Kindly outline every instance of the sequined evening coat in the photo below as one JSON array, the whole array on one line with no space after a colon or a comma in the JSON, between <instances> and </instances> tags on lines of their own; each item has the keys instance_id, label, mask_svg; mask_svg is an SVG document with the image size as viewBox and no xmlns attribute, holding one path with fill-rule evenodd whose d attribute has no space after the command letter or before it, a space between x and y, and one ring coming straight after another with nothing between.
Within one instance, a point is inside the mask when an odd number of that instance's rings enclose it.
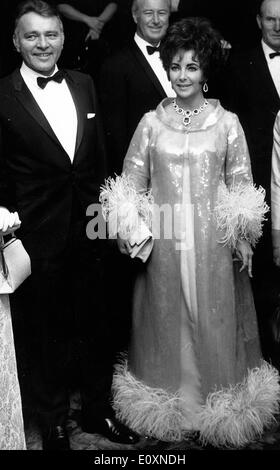
<instances>
[{"instance_id":1,"label":"sequined evening coat","mask_svg":"<svg viewBox=\"0 0 280 470\"><path fill-rule=\"evenodd\" d=\"M151 188L155 205L167 212L171 209L171 214L162 217L159 232L155 237L152 253L137 278L134 291L132 337L125 371L120 369L115 375L113 387L117 415L135 430L165 440L182 439L180 432L172 436L172 424L179 418L181 428L186 430L198 429L197 417L209 393L240 383L249 369L260 366L261 359L257 323L249 276L246 270L239 272L242 263L234 260L232 249L220 242L223 234L217 228L214 212L217 201L219 185L223 182L230 188L233 183L252 183L250 163L245 136L236 115L224 109L217 100L209 100L210 104L192 125L186 126L175 121L166 108L170 101L169 97L160 103L157 109L144 115L135 132L126 156L123 169L126 174L130 175L139 191ZM168 407L163 408L164 416L161 424L158 415L150 413L147 403L161 394L180 399L180 417L168 413ZM119 377L128 373L132 374L126 384ZM149 416L145 416L145 409L153 421L149 430ZM130 393L130 385L136 389ZM159 424L155 432L157 418ZM138 381L135 387L134 378Z\"/></svg>"}]
</instances>

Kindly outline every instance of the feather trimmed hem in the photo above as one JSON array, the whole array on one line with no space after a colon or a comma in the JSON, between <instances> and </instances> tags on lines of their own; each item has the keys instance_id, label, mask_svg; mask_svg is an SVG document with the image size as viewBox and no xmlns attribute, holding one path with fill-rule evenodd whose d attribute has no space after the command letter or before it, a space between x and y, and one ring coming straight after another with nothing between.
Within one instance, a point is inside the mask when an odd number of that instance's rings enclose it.
<instances>
[{"instance_id":1,"label":"feather trimmed hem","mask_svg":"<svg viewBox=\"0 0 280 470\"><path fill-rule=\"evenodd\" d=\"M105 220L108 224L108 229L110 238L115 237L119 232L123 238L127 238L133 233L139 229L139 225L144 222L147 226L151 226L153 199L150 191L144 191L140 192L136 190L132 177L124 173L120 176L116 176L115 178L109 177L102 186L99 198L102 208L102 213Z\"/></svg>"},{"instance_id":2,"label":"feather trimmed hem","mask_svg":"<svg viewBox=\"0 0 280 470\"><path fill-rule=\"evenodd\" d=\"M112 393L113 391L113 407L116 413L117 418L122 421L134 431L140 435L146 436L168 442L180 441L184 439L185 435L182 425L181 398L176 394L171 394L162 389L149 387L142 382L136 379L128 370L127 360L125 360L116 366L113 378Z\"/></svg>"},{"instance_id":3,"label":"feather trimmed hem","mask_svg":"<svg viewBox=\"0 0 280 470\"><path fill-rule=\"evenodd\" d=\"M225 233L225 234L219 242L229 246L234 250L238 241L243 239L247 241L254 247L258 241L262 234L262 225L265 220L265 214L269 211L269 207L265 202L265 190L261 187L257 188L252 184L245 184L243 183L233 184L229 190L223 182L219 187L217 204L214 211L218 228Z\"/></svg>"},{"instance_id":4,"label":"feather trimmed hem","mask_svg":"<svg viewBox=\"0 0 280 470\"><path fill-rule=\"evenodd\" d=\"M209 443L216 447L225 447L240 448L260 437L264 430L275 421L275 416L279 411L280 392L279 377L278 371L273 367L264 361L261 367L250 370L243 382L232 387L214 392L208 395L205 406L200 414L200 439L203 444Z\"/></svg>"},{"instance_id":5,"label":"feather trimmed hem","mask_svg":"<svg viewBox=\"0 0 280 470\"><path fill-rule=\"evenodd\" d=\"M178 393L171 394L162 389L149 387L137 379L129 372L126 359L115 367L112 390L113 396L113 407L119 420L123 422L139 435L150 437L169 442L181 441L189 436L191 432L199 431L200 435L199 439L203 445L210 444L216 447L240 448L260 437L266 427L275 422L275 415L279 412L280 390L278 370L264 362L260 367L250 370L242 383L209 394L204 405L200 409L196 416L197 428L186 430L184 426L187 413L183 400ZM189 414L193 416L191 409Z\"/></svg>"}]
</instances>

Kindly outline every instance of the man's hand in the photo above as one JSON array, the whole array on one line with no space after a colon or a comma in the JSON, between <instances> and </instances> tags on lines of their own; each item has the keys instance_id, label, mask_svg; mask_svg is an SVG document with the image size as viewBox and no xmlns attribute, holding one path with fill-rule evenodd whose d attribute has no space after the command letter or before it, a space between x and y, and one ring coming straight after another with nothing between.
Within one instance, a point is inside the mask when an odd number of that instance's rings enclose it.
<instances>
[{"instance_id":1,"label":"man's hand","mask_svg":"<svg viewBox=\"0 0 280 470\"><path fill-rule=\"evenodd\" d=\"M250 245L247 241L243 240L238 242L236 248L236 252L235 252L238 259L242 262L242 266L241 267L240 272L244 270L247 266L249 277L253 278L252 277L252 260L253 252Z\"/></svg>"},{"instance_id":2,"label":"man's hand","mask_svg":"<svg viewBox=\"0 0 280 470\"><path fill-rule=\"evenodd\" d=\"M0 207L0 235L5 235L10 233L14 231L20 227L21 222L20 220L17 212L12 213L7 209L4 207Z\"/></svg>"}]
</instances>

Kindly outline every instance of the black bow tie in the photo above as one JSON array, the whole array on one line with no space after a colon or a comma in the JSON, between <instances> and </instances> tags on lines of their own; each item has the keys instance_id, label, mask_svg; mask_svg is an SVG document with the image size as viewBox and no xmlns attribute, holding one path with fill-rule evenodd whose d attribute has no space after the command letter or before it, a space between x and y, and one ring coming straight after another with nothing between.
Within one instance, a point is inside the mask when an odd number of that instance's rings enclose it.
<instances>
[{"instance_id":1,"label":"black bow tie","mask_svg":"<svg viewBox=\"0 0 280 470\"><path fill-rule=\"evenodd\" d=\"M44 89L48 82L52 80L58 82L56 83L61 83L64 78L65 78L65 74L64 70L58 70L54 75L47 77L37 77L37 83L40 88Z\"/></svg>"},{"instance_id":2,"label":"black bow tie","mask_svg":"<svg viewBox=\"0 0 280 470\"><path fill-rule=\"evenodd\" d=\"M158 51L160 51L160 48L158 47L150 46L148 45L146 46L148 54L151 55L155 52Z\"/></svg>"},{"instance_id":3,"label":"black bow tie","mask_svg":"<svg viewBox=\"0 0 280 470\"><path fill-rule=\"evenodd\" d=\"M271 53L270 52L269 57L272 59L277 56L280 56L280 51L276 51L278 52Z\"/></svg>"}]
</instances>

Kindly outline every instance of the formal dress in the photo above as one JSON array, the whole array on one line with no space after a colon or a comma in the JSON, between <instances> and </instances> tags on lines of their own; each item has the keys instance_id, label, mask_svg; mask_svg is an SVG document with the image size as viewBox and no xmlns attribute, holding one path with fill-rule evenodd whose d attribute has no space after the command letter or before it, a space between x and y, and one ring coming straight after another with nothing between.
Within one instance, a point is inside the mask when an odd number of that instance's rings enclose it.
<instances>
[{"instance_id":1,"label":"formal dress","mask_svg":"<svg viewBox=\"0 0 280 470\"><path fill-rule=\"evenodd\" d=\"M246 271L239 272L240 264L233 261L232 250L229 244L221 242L224 234L215 217L222 182L230 189L245 185L250 190L252 181L249 157L245 137L236 115L224 110L217 100L210 100L210 104L189 127L179 124L165 108L171 102L167 97L156 109L143 117L133 137L124 162L124 171L133 181L139 191L151 187L155 205L165 210L164 219L160 221L159 234L154 231L154 247L149 259L137 277L134 293L132 338L127 359L117 365L113 383L114 405L117 415L133 429L141 434L167 441L181 440L191 431L200 431L202 439L215 445L241 446L260 433L269 420L270 410L277 410L279 397L278 374L273 368L262 362L259 344L258 330L249 277ZM250 413L255 414L258 427L250 419ZM236 196L234 206L239 203L238 190ZM253 370L247 378L247 370ZM168 208L174 210L170 216ZM173 223L173 232L169 230Z\"/></svg>"},{"instance_id":2,"label":"formal dress","mask_svg":"<svg viewBox=\"0 0 280 470\"><path fill-rule=\"evenodd\" d=\"M274 136L273 143L272 160L271 195L271 206L272 228L275 230L280 230L280 190L279 192L280 184L280 167L279 163L280 147L280 141L279 137L280 133L280 112L278 112L275 122L274 127Z\"/></svg>"},{"instance_id":3,"label":"formal dress","mask_svg":"<svg viewBox=\"0 0 280 470\"><path fill-rule=\"evenodd\" d=\"M9 299L8 295L0 295L0 364L1 362L0 372L0 450L25 450L25 439L22 412L20 391L17 374L17 368L14 344L12 324L10 309Z\"/></svg>"}]
</instances>

